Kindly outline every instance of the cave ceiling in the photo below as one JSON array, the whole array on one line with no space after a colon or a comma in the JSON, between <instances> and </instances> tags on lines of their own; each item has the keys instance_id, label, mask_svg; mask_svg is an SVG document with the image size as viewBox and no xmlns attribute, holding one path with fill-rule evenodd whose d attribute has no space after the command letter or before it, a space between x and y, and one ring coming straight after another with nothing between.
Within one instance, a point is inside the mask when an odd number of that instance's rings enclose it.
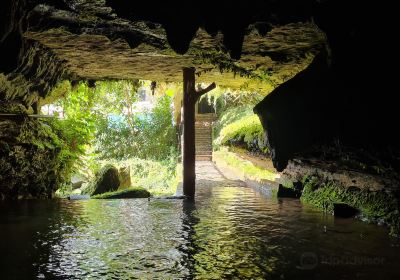
<instances>
[{"instance_id":1,"label":"cave ceiling","mask_svg":"<svg viewBox=\"0 0 400 280\"><path fill-rule=\"evenodd\" d=\"M278 84L288 79L308 65L316 53L325 46L325 35L312 21L312 17L305 12L297 12L298 17L291 17L288 8L283 16L277 16L268 9L268 4L276 1L255 1L255 5L233 6L227 0L213 6L211 1L206 0L200 8L192 7L193 3L182 4L151 1L138 5L133 1L77 0L56 0L28 1L6 1L12 10L8 15L14 22L2 31L2 44L6 45L13 31L21 33L21 41L17 67L0 78L0 95L9 99L17 99L28 92L32 93L22 99L28 104L37 96L44 97L52 86L62 79L81 80L138 79L171 82L180 82L182 78L182 67L196 67L199 82L215 82L221 86L237 89L242 88L253 90L269 91ZM12 89L18 84L21 89Z\"/></svg>"}]
</instances>

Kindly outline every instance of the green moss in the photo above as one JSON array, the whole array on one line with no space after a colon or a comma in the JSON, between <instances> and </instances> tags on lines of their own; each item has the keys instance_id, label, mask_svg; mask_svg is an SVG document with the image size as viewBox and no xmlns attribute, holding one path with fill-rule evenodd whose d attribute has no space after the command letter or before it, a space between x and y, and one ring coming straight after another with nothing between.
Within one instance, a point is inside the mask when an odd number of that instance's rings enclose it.
<instances>
[{"instance_id":1,"label":"green moss","mask_svg":"<svg viewBox=\"0 0 400 280\"><path fill-rule=\"evenodd\" d=\"M109 192L93 196L90 198L97 199L111 199L132 198L147 198L151 196L149 192L145 189L144 188L136 187L137 188L132 188L119 191L111 192Z\"/></svg>"},{"instance_id":2,"label":"green moss","mask_svg":"<svg viewBox=\"0 0 400 280\"><path fill-rule=\"evenodd\" d=\"M216 128L215 134L219 136L214 141L214 146L227 145L245 145L247 150L256 150L264 153L268 152L264 138L264 131L258 116L253 113L251 106L245 106L238 109L227 110L220 118L220 124Z\"/></svg>"},{"instance_id":3,"label":"green moss","mask_svg":"<svg viewBox=\"0 0 400 280\"><path fill-rule=\"evenodd\" d=\"M372 221L376 221L381 220L391 226L391 234L396 235L400 234L399 200L392 194L382 191L371 192L371 191L352 188L345 188L337 185L333 182L323 182L316 176L304 177L302 181L304 188L301 198L303 202L311 204L329 213L333 213L333 203L344 203L360 210L362 216Z\"/></svg>"},{"instance_id":4,"label":"green moss","mask_svg":"<svg viewBox=\"0 0 400 280\"><path fill-rule=\"evenodd\" d=\"M239 174L243 174L247 177L253 180L258 181L267 180L274 181L277 175L277 174L265 169L256 166L251 162L241 158L235 154L229 151L225 148L220 150L213 153L213 157L216 161L227 165L235 170L237 170Z\"/></svg>"},{"instance_id":5,"label":"green moss","mask_svg":"<svg viewBox=\"0 0 400 280\"><path fill-rule=\"evenodd\" d=\"M110 164L106 164L96 173L94 178L87 184L85 188L83 188L81 193L91 195L95 193L97 188L101 181L105 180L104 179L105 174L111 170L115 170L116 173L118 173L118 171L116 167L114 165Z\"/></svg>"},{"instance_id":6,"label":"green moss","mask_svg":"<svg viewBox=\"0 0 400 280\"><path fill-rule=\"evenodd\" d=\"M61 138L54 131L50 123L40 120L26 118L18 121L10 120L0 120L0 124L2 128L0 132L0 183L0 198L8 199L23 198L46 198L51 197L56 188L63 184L69 178L72 161L72 157L68 152L68 148ZM2 131L8 132L2 135Z\"/></svg>"}]
</instances>

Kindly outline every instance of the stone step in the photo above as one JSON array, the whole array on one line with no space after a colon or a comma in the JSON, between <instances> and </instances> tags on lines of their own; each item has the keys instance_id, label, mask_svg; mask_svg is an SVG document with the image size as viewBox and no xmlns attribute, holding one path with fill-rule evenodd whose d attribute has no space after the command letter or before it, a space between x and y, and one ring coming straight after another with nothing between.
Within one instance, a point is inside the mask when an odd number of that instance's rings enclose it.
<instances>
[{"instance_id":1,"label":"stone step","mask_svg":"<svg viewBox=\"0 0 400 280\"><path fill-rule=\"evenodd\" d=\"M207 152L212 152L212 149L210 148L203 148L201 149L196 149L196 153Z\"/></svg>"},{"instance_id":2,"label":"stone step","mask_svg":"<svg viewBox=\"0 0 400 280\"><path fill-rule=\"evenodd\" d=\"M196 154L196 161L212 161L212 155L202 156L197 156Z\"/></svg>"},{"instance_id":3,"label":"stone step","mask_svg":"<svg viewBox=\"0 0 400 280\"><path fill-rule=\"evenodd\" d=\"M210 153L199 153L195 155L197 156L211 156L212 155L211 151Z\"/></svg>"},{"instance_id":4,"label":"stone step","mask_svg":"<svg viewBox=\"0 0 400 280\"><path fill-rule=\"evenodd\" d=\"M200 148L196 147L196 152L203 151L212 151L212 148L210 147L204 147Z\"/></svg>"},{"instance_id":5,"label":"stone step","mask_svg":"<svg viewBox=\"0 0 400 280\"><path fill-rule=\"evenodd\" d=\"M196 150L196 154L211 154L212 152L212 150L208 149L206 150Z\"/></svg>"},{"instance_id":6,"label":"stone step","mask_svg":"<svg viewBox=\"0 0 400 280\"><path fill-rule=\"evenodd\" d=\"M195 142L196 146L212 146L212 142L210 141L197 141Z\"/></svg>"},{"instance_id":7,"label":"stone step","mask_svg":"<svg viewBox=\"0 0 400 280\"><path fill-rule=\"evenodd\" d=\"M202 154L196 154L196 156L212 156L212 153L204 153Z\"/></svg>"},{"instance_id":8,"label":"stone step","mask_svg":"<svg viewBox=\"0 0 400 280\"><path fill-rule=\"evenodd\" d=\"M208 115L200 115L202 116L197 115L196 117L195 130L196 160L201 161L212 161L212 122L216 119L214 114L210 114Z\"/></svg>"},{"instance_id":9,"label":"stone step","mask_svg":"<svg viewBox=\"0 0 400 280\"><path fill-rule=\"evenodd\" d=\"M197 121L199 122L195 122L195 126L210 127L212 127L212 123L208 122L203 122Z\"/></svg>"}]
</instances>

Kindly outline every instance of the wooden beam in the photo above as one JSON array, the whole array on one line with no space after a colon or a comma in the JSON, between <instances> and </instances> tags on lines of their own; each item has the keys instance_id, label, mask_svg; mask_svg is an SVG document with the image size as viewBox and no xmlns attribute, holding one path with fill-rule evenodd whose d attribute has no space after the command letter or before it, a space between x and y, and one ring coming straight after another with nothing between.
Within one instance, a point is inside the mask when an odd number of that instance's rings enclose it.
<instances>
[{"instance_id":1,"label":"wooden beam","mask_svg":"<svg viewBox=\"0 0 400 280\"><path fill-rule=\"evenodd\" d=\"M196 176L195 171L195 105L200 96L208 92L216 87L215 82L206 88L198 91L195 90L195 68L187 68L183 68L183 90L184 88L183 97L183 152L183 194L189 199L194 199L195 193L195 180Z\"/></svg>"},{"instance_id":2,"label":"wooden beam","mask_svg":"<svg viewBox=\"0 0 400 280\"><path fill-rule=\"evenodd\" d=\"M215 83L211 83L213 84L210 84L207 88L199 90L197 92L198 97L199 97L204 94L207 93L212 90L216 88L216 84Z\"/></svg>"},{"instance_id":3,"label":"wooden beam","mask_svg":"<svg viewBox=\"0 0 400 280\"><path fill-rule=\"evenodd\" d=\"M194 199L195 193L195 105L196 99L194 98L195 90L195 68L183 68L183 84L184 88L183 99L183 193L186 197L190 199Z\"/></svg>"}]
</instances>

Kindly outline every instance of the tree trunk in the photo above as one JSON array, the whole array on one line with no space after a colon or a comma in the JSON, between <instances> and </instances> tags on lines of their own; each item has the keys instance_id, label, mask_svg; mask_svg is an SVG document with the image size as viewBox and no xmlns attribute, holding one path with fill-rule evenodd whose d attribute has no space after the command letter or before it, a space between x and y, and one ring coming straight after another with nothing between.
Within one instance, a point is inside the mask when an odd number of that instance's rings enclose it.
<instances>
[{"instance_id":1,"label":"tree trunk","mask_svg":"<svg viewBox=\"0 0 400 280\"><path fill-rule=\"evenodd\" d=\"M183 96L183 194L189 199L194 199L195 193L195 106L196 102L200 96L215 88L215 82L205 89L200 91L195 91L195 68L183 68L183 87L184 91Z\"/></svg>"},{"instance_id":2,"label":"tree trunk","mask_svg":"<svg viewBox=\"0 0 400 280\"><path fill-rule=\"evenodd\" d=\"M189 198L194 200L195 190L195 105L196 99L194 98L195 90L195 68L183 68L184 91L183 98L183 194Z\"/></svg>"}]
</instances>

